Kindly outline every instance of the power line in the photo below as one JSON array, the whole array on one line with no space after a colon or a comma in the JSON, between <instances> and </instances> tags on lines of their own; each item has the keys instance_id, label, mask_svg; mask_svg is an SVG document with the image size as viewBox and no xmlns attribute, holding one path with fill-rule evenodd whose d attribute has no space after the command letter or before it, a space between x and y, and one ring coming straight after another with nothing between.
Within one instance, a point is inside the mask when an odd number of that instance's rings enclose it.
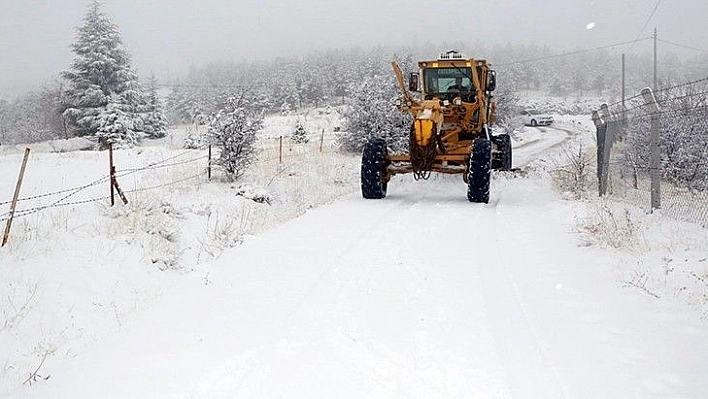
<instances>
[{"instance_id":1,"label":"power line","mask_svg":"<svg viewBox=\"0 0 708 399\"><path fill-rule=\"evenodd\" d=\"M661 2L661 0L657 0L657 2L654 8L644 24L639 34L638 33L638 38L642 36L643 35L645 30L657 10L659 5ZM630 47L629 51L631 51L632 47Z\"/></svg>"},{"instance_id":2,"label":"power line","mask_svg":"<svg viewBox=\"0 0 708 399\"><path fill-rule=\"evenodd\" d=\"M640 38L630 41L623 42L606 45L593 48L578 50L570 52L546 56L530 59L509 62L507 63L499 63L495 65L504 66L515 65L524 63L540 61L550 59L591 52L614 47L631 44L652 39L649 37L645 38Z\"/></svg>"},{"instance_id":3,"label":"power line","mask_svg":"<svg viewBox=\"0 0 708 399\"><path fill-rule=\"evenodd\" d=\"M658 41L664 43L672 45L678 47L696 51L708 53L708 50L698 48L684 45L657 38Z\"/></svg>"}]
</instances>

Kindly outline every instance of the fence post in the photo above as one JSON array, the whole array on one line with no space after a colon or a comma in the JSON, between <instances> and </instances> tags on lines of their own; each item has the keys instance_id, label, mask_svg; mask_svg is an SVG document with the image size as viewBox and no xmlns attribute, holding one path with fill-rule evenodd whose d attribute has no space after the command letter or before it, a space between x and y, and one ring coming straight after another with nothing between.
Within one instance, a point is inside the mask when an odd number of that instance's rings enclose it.
<instances>
[{"instance_id":1,"label":"fence post","mask_svg":"<svg viewBox=\"0 0 708 399\"><path fill-rule=\"evenodd\" d=\"M0 246L4 247L8 240L12 222L14 215L24 174L30 151L30 149L26 147L18 179L12 201L9 216L3 236L2 245Z\"/></svg>"},{"instance_id":2,"label":"fence post","mask_svg":"<svg viewBox=\"0 0 708 399\"><path fill-rule=\"evenodd\" d=\"M120 197L124 204L128 204L128 201L122 190L120 188L118 184L117 179L115 175L115 167L113 163L113 150L112 143L109 143L109 153L110 175L110 180L111 202L111 206L115 206L115 191L117 191Z\"/></svg>"},{"instance_id":3,"label":"fence post","mask_svg":"<svg viewBox=\"0 0 708 399\"><path fill-rule=\"evenodd\" d=\"M323 148L324 134L324 129L323 127L321 134L320 144L319 148L319 152L322 153Z\"/></svg>"},{"instance_id":4,"label":"fence post","mask_svg":"<svg viewBox=\"0 0 708 399\"><path fill-rule=\"evenodd\" d=\"M208 179L210 182L211 178L211 173L212 155L212 146L213 145L209 144L208 149Z\"/></svg>"},{"instance_id":5,"label":"fence post","mask_svg":"<svg viewBox=\"0 0 708 399\"><path fill-rule=\"evenodd\" d=\"M114 189L115 175L115 168L113 162L113 150L112 143L108 143L109 157L109 173L110 177L109 182L110 188L111 202L111 206L115 206L115 193Z\"/></svg>"},{"instance_id":6,"label":"fence post","mask_svg":"<svg viewBox=\"0 0 708 399\"><path fill-rule=\"evenodd\" d=\"M279 138L279 163L282 163L282 154L283 142L283 138L281 135Z\"/></svg>"},{"instance_id":7,"label":"fence post","mask_svg":"<svg viewBox=\"0 0 708 399\"><path fill-rule=\"evenodd\" d=\"M660 208L661 204L660 171L660 110L655 98L651 89L647 87L641 91L645 101L645 105L649 106L651 114L651 151L650 166L651 188L651 207L652 211Z\"/></svg>"},{"instance_id":8,"label":"fence post","mask_svg":"<svg viewBox=\"0 0 708 399\"><path fill-rule=\"evenodd\" d=\"M593 111L592 118L596 128L597 154L597 166L598 188L599 196L602 196L606 194L607 182L606 175L607 177L607 169L605 155L606 139L607 123L602 119L597 111Z\"/></svg>"}]
</instances>

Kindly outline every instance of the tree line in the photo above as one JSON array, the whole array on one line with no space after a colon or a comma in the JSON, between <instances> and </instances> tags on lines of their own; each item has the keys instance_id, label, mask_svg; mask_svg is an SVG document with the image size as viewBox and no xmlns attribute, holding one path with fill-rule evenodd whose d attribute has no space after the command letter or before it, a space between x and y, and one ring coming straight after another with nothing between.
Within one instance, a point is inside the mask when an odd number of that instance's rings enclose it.
<instances>
[{"instance_id":1,"label":"tree line","mask_svg":"<svg viewBox=\"0 0 708 399\"><path fill-rule=\"evenodd\" d=\"M376 130L395 129L403 123L388 102L399 96L390 64L392 59L405 60L404 71L414 70L414 60L429 59L450 48L467 49L468 55L489 60L498 75L497 101L500 126L517 109L515 93L522 90L536 90L559 96L603 96L612 101L619 97L621 72L618 52L605 49L563 56L549 46L511 44L497 45L480 42L462 42L411 46L333 49L312 52L299 57L277 58L268 62L220 62L192 68L186 76L161 84L154 79L139 81L117 27L101 10L99 2L93 1L71 46L75 57L70 69L61 73L55 83L12 100L0 100L0 144L38 141L83 136L94 138L99 146L109 143L134 144L143 139L160 137L166 134L168 124L189 123L208 124L221 111L232 107L231 98L247 99L238 107L254 113L287 112L298 108L328 105L348 105L348 119L364 116L369 121L351 120L350 127L360 124L362 129ZM708 54L680 60L676 55L667 53L660 58L660 86L669 86L708 75ZM652 83L651 54L647 51L638 55L630 54L627 58L627 93L635 92ZM166 88L169 94L162 98L156 93ZM381 118L372 117L383 112Z\"/></svg>"}]
</instances>

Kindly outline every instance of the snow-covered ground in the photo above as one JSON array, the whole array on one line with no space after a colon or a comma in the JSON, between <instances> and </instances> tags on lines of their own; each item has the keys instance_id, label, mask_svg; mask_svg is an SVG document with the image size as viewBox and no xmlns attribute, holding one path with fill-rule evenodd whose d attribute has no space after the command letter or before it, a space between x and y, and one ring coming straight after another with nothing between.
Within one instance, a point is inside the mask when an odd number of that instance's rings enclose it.
<instances>
[{"instance_id":1,"label":"snow-covered ground","mask_svg":"<svg viewBox=\"0 0 708 399\"><path fill-rule=\"evenodd\" d=\"M705 229L655 214L647 215L631 205L594 199L592 190L577 201L559 190L551 172L564 164L567 146L593 147L590 118L559 116L553 127L524 129L516 134L514 164L521 172L494 174L490 204L469 204L460 176L434 176L428 181L414 182L411 176L394 176L386 200L362 200L358 192L358 158L331 150L331 129L339 123L335 115L313 111L309 114L267 118L261 160L241 183L206 182L204 152L178 149L179 139L116 153L119 172L153 166L118 178L125 190L172 184L129 194L130 205L111 208L101 202L49 209L15 220L9 245L0 251L0 307L0 394L15 397L637 397L707 397L708 323L706 319L708 235ZM23 187L23 197L84 185L105 176L108 154L89 152L53 153L33 151ZM15 149L0 154L2 195L10 199L22 154ZM282 164L275 137L289 135L299 117L313 136L309 145L295 146L285 139ZM106 196L107 183L84 189L68 202ZM59 195L35 203L53 203ZM320 151L321 129L326 137Z\"/></svg>"}]
</instances>

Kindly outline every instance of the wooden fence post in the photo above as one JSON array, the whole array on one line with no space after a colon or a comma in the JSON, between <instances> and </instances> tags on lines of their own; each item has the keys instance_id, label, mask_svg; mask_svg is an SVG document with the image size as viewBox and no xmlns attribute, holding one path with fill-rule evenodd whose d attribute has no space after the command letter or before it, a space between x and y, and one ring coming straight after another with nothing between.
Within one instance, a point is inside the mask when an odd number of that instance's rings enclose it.
<instances>
[{"instance_id":1,"label":"wooden fence post","mask_svg":"<svg viewBox=\"0 0 708 399\"><path fill-rule=\"evenodd\" d=\"M321 134L320 144L319 148L319 152L322 153L323 148L324 134L324 129L323 127Z\"/></svg>"},{"instance_id":2,"label":"wooden fence post","mask_svg":"<svg viewBox=\"0 0 708 399\"><path fill-rule=\"evenodd\" d=\"M208 178L209 182L211 179L211 175L212 169L211 170L212 158L212 146L213 145L209 144L208 149Z\"/></svg>"},{"instance_id":3,"label":"wooden fence post","mask_svg":"<svg viewBox=\"0 0 708 399\"><path fill-rule=\"evenodd\" d=\"M115 193L114 189L115 175L115 168L113 164L113 150L112 143L108 143L109 157L109 171L110 177L109 182L110 188L111 202L111 206L115 206Z\"/></svg>"},{"instance_id":4,"label":"wooden fence post","mask_svg":"<svg viewBox=\"0 0 708 399\"><path fill-rule=\"evenodd\" d=\"M3 236L2 245L0 246L4 247L8 241L12 222L14 215L24 174L30 151L30 149L26 147L23 160L11 205L11 208L9 216Z\"/></svg>"},{"instance_id":5,"label":"wooden fence post","mask_svg":"<svg viewBox=\"0 0 708 399\"><path fill-rule=\"evenodd\" d=\"M109 153L110 175L110 182L111 188L110 186L111 196L111 206L115 206L115 191L117 191L123 203L127 205L128 201L122 190L120 188L118 184L117 179L115 175L115 167L113 163L113 149L112 144L109 143Z\"/></svg>"}]
</instances>

